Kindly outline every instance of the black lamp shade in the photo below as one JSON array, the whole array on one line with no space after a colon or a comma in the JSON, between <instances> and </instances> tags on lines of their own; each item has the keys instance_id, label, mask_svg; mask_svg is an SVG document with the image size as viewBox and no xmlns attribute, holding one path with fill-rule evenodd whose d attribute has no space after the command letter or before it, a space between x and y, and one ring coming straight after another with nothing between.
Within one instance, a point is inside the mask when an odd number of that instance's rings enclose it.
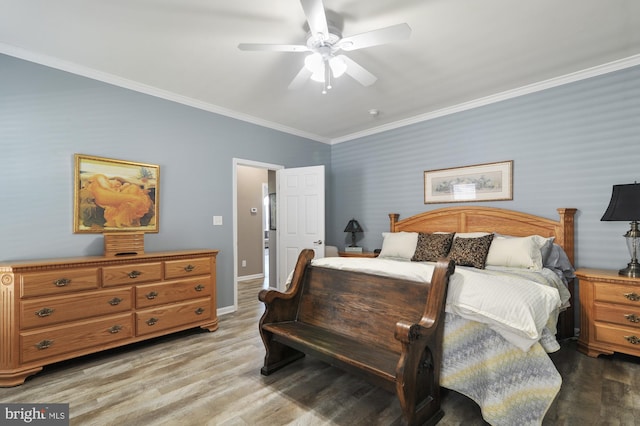
<instances>
[{"instance_id":1,"label":"black lamp shade","mask_svg":"<svg viewBox=\"0 0 640 426\"><path fill-rule=\"evenodd\" d=\"M635 221L640 220L640 184L636 183L632 184L614 185L610 203L600 221Z\"/></svg>"},{"instance_id":2,"label":"black lamp shade","mask_svg":"<svg viewBox=\"0 0 640 426\"><path fill-rule=\"evenodd\" d=\"M344 232L359 232L359 233L363 232L363 230L357 220L353 219L351 219L344 230Z\"/></svg>"}]
</instances>

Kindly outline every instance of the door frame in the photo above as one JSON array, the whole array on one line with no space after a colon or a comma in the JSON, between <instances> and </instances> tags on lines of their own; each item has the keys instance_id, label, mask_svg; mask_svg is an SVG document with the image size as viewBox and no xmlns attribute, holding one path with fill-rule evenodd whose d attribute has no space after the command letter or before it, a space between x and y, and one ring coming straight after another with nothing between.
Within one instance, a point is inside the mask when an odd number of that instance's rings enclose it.
<instances>
[{"instance_id":1,"label":"door frame","mask_svg":"<svg viewBox=\"0 0 640 426\"><path fill-rule=\"evenodd\" d=\"M286 168L282 165L273 164L238 158L232 158L232 208L233 240L233 271L234 293L234 312L238 310L238 267L237 263L238 255L238 230L237 217L238 211L237 200L237 166L245 166L276 171L277 170ZM270 255L278 256L277 255L276 251L270 251ZM277 246L277 234L276 232L276 248Z\"/></svg>"}]
</instances>

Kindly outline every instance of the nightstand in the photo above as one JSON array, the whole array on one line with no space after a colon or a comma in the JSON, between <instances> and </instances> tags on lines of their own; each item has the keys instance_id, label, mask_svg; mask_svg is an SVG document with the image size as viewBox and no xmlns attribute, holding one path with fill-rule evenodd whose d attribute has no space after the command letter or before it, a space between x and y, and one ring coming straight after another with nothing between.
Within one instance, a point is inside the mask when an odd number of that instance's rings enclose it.
<instances>
[{"instance_id":1,"label":"nightstand","mask_svg":"<svg viewBox=\"0 0 640 426\"><path fill-rule=\"evenodd\" d=\"M578 350L594 358L601 354L611 354L616 351L640 357L640 278L631 278L618 275L618 271L594 269L580 269L575 272L579 280L580 318L580 334L578 344Z\"/></svg>"},{"instance_id":2,"label":"nightstand","mask_svg":"<svg viewBox=\"0 0 640 426\"><path fill-rule=\"evenodd\" d=\"M338 253L340 257L355 257L370 258L374 258L378 256L378 253L370 252L342 252L342 251Z\"/></svg>"}]
</instances>

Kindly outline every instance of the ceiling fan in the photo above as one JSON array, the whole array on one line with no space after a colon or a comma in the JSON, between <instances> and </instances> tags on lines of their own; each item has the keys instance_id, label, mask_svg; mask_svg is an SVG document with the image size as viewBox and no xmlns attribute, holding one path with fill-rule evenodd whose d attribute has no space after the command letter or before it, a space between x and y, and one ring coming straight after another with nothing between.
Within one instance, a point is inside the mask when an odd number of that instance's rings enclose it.
<instances>
[{"instance_id":1,"label":"ceiling fan","mask_svg":"<svg viewBox=\"0 0 640 426\"><path fill-rule=\"evenodd\" d=\"M405 23L395 25L343 38L340 29L334 22L328 21L322 0L300 0L309 26L309 31L305 45L241 43L238 48L245 51L312 52L305 57L304 65L289 85L289 89L296 89L309 79L324 83L322 93L326 94L331 87L331 79L336 78L346 73L364 86L371 86L377 79L374 75L346 55L339 53L341 51L351 51L408 39L411 33L411 28Z\"/></svg>"}]
</instances>

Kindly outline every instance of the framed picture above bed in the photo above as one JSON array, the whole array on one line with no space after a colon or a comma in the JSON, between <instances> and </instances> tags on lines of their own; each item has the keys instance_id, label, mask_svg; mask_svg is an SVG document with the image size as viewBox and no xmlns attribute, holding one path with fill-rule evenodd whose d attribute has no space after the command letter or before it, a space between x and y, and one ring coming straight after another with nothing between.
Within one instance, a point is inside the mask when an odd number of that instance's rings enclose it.
<instances>
[{"instance_id":1,"label":"framed picture above bed","mask_svg":"<svg viewBox=\"0 0 640 426\"><path fill-rule=\"evenodd\" d=\"M489 163L452 168L424 171L424 204L441 203L482 201L513 200L513 160L501 162Z\"/></svg>"},{"instance_id":2,"label":"framed picture above bed","mask_svg":"<svg viewBox=\"0 0 640 426\"><path fill-rule=\"evenodd\" d=\"M159 191L159 166L156 165L76 154L74 174L74 233L133 232L158 233Z\"/></svg>"}]
</instances>

